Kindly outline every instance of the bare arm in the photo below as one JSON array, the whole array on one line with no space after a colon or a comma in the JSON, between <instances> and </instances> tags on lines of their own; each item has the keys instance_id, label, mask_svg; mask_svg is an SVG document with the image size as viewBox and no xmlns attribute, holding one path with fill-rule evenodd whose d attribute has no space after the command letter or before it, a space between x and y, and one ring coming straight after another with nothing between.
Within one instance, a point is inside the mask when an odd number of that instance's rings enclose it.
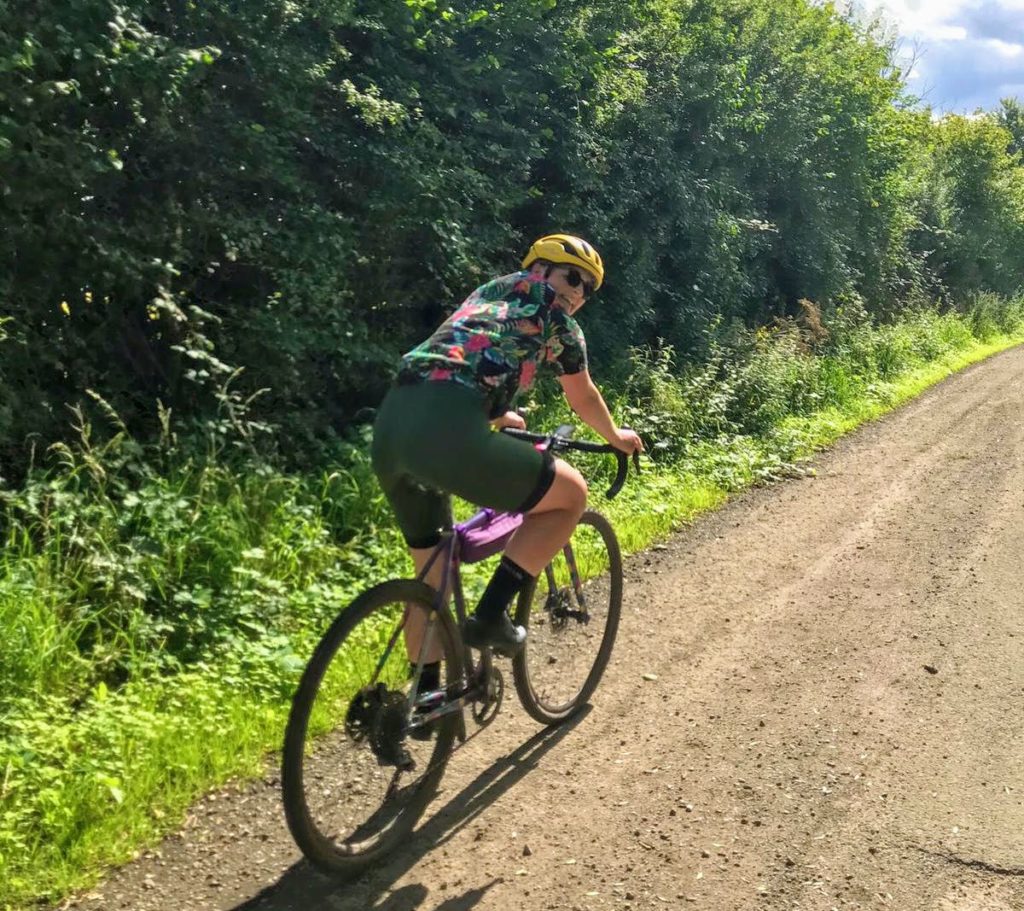
<instances>
[{"instance_id":1,"label":"bare arm","mask_svg":"<svg viewBox=\"0 0 1024 911\"><path fill-rule=\"evenodd\" d=\"M643 445L638 435L632 431L618 429L599 390L591 379L588 371L584 370L578 373L558 377L560 383L569 405L584 421L613 446L626 452L642 451Z\"/></svg>"}]
</instances>

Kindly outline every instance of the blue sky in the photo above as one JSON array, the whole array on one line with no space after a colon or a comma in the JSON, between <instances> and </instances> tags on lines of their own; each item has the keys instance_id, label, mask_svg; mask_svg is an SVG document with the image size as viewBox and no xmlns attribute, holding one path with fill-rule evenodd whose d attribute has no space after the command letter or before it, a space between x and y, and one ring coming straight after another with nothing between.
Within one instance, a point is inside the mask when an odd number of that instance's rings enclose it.
<instances>
[{"instance_id":1,"label":"blue sky","mask_svg":"<svg viewBox=\"0 0 1024 911\"><path fill-rule=\"evenodd\" d=\"M900 47L904 65L911 67L907 87L938 113L970 113L979 108L995 109L1002 97L1016 97L1024 101L1024 0L858 0L855 5L869 13L880 13L900 35Z\"/></svg>"}]
</instances>

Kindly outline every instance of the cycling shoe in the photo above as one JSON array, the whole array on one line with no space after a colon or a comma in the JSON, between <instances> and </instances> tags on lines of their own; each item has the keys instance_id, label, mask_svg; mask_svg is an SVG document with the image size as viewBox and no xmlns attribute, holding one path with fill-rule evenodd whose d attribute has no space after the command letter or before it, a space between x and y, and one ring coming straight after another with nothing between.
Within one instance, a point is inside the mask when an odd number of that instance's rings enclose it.
<instances>
[{"instance_id":1,"label":"cycling shoe","mask_svg":"<svg viewBox=\"0 0 1024 911\"><path fill-rule=\"evenodd\" d=\"M504 611L494 618L482 618L475 614L468 617L464 624L462 632L465 643L471 647L479 649L489 647L501 654L510 657L518 653L526 642L526 631L524 627L516 626Z\"/></svg>"}]
</instances>

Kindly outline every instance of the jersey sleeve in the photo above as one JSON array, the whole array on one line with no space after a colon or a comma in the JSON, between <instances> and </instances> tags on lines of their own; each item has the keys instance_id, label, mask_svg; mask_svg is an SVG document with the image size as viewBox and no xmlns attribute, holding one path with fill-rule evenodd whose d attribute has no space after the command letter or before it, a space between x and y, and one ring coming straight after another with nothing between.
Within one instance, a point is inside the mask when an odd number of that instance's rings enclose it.
<instances>
[{"instance_id":1,"label":"jersey sleeve","mask_svg":"<svg viewBox=\"0 0 1024 911\"><path fill-rule=\"evenodd\" d=\"M544 362L557 376L578 374L588 368L585 336L576 321L562 311L552 310L548 325Z\"/></svg>"}]
</instances>

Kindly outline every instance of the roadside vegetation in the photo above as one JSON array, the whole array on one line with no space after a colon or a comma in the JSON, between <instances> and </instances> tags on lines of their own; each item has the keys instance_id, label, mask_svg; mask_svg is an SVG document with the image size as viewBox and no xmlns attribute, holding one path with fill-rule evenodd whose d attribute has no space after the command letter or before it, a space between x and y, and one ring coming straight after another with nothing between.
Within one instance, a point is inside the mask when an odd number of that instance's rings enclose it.
<instances>
[{"instance_id":1,"label":"roadside vegetation","mask_svg":"<svg viewBox=\"0 0 1024 911\"><path fill-rule=\"evenodd\" d=\"M344 466L328 474L297 477L220 451L198 459L172 437L143 446L120 430L98 447L92 428L81 424L79 441L61 448L59 466L36 470L21 490L0 496L5 537L0 565L0 623L6 635L0 690L2 794L0 865L6 906L19 908L40 896L58 897L90 881L103 864L126 860L139 845L176 825L188 804L211 786L260 771L266 755L279 747L291 692L316 639L338 609L366 585L408 571L402 546L360 446L347 450ZM984 297L965 314L921 310L885 327L850 321L834 332L790 323L743 335L699 367L680 367L670 349L640 353L612 404L621 421L639 427L653 447L640 478L634 478L617 501L597 506L612 516L627 552L643 549L748 485L809 473L805 458L853 427L888 410L954 370L1024 339L1024 300ZM570 417L555 399L534 402L530 425L543 428ZM593 490L607 480L596 463Z\"/></svg>"},{"instance_id":2,"label":"roadside vegetation","mask_svg":"<svg viewBox=\"0 0 1024 911\"><path fill-rule=\"evenodd\" d=\"M366 458L370 421L396 359L482 278L509 271L532 237L556 228L592 237L609 264L608 284L581 314L596 376L620 422L641 431L650 447L644 474L608 507L627 551L639 550L748 485L806 473L809 454L959 368L1024 339L1024 176L1020 104L1009 98L996 113L933 118L908 95L884 31L805 0L510 0L500 4L326 0L301 6L277 0L193 4L76 0L48 6L0 0L0 463L0 907L56 901L178 823L190 800L228 778L255 773L279 743L290 693L312 644L334 613L365 585L407 571L402 546ZM541 429L567 417L551 388L526 403L530 426ZM608 465L587 463L598 492Z\"/></svg>"}]
</instances>

